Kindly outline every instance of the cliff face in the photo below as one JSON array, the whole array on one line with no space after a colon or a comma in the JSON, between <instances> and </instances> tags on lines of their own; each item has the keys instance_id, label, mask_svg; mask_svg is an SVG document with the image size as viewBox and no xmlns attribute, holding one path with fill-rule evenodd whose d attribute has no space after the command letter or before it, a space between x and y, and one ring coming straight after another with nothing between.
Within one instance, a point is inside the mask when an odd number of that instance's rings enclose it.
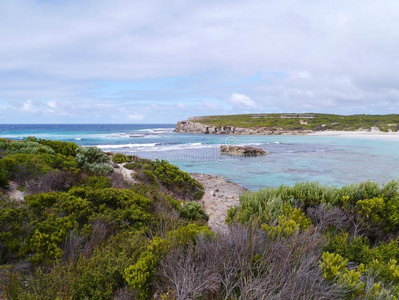
<instances>
[{"instance_id":1,"label":"cliff face","mask_svg":"<svg viewBox=\"0 0 399 300\"><path fill-rule=\"evenodd\" d=\"M176 124L174 132L184 133L205 134L222 134L245 135L278 135L287 134L287 135L312 133L314 131L308 130L292 130L292 131L280 129L271 130L268 128L263 127L255 128L244 128L229 126L218 127L216 126L211 126L197 122L188 120L184 121L180 121Z\"/></svg>"}]
</instances>

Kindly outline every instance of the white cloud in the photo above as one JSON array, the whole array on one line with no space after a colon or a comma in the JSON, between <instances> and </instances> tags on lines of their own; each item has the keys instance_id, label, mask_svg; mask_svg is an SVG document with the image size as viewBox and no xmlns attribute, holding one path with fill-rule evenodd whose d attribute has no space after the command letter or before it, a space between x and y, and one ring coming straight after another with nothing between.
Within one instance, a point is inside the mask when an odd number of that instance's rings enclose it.
<instances>
[{"instance_id":1,"label":"white cloud","mask_svg":"<svg viewBox=\"0 0 399 300\"><path fill-rule=\"evenodd\" d=\"M142 114L134 113L136 114L129 114L128 117L131 121L132 120L139 121L144 119L144 115Z\"/></svg>"},{"instance_id":2,"label":"white cloud","mask_svg":"<svg viewBox=\"0 0 399 300\"><path fill-rule=\"evenodd\" d=\"M29 112L34 113L38 111L39 109L37 105L38 104L35 104L32 100L28 100L24 102L23 102L22 106L22 110L26 112Z\"/></svg>"},{"instance_id":3,"label":"white cloud","mask_svg":"<svg viewBox=\"0 0 399 300\"><path fill-rule=\"evenodd\" d=\"M72 114L84 121L91 116L93 122L100 120L108 113L136 103L149 108L151 104L161 107L157 115L165 114L159 122L174 121L183 114L194 115L198 112L191 107L202 107L206 111L203 101L210 99L224 99L234 90L243 92L229 99L235 105L230 113L238 112L244 108L262 108L283 111L305 110L311 107L320 111L355 113L397 113L399 106L399 70L398 66L399 36L398 16L399 4L398 0L387 0L377 4L375 0L335 0L298 2L294 0L268 1L261 0L213 1L164 1L160 0L138 1L123 0L109 1L57 1L51 4L47 1L22 0L18 1L0 1L1 22L0 39L7 47L0 48L0 102L14 101L20 104L15 111L40 115L48 111L54 114ZM102 93L95 89L103 82L120 82L139 83L131 90L110 90ZM1 109L5 117L19 119L17 114L7 114L7 110ZM170 88L169 78L179 78ZM142 108L145 115L152 119L152 115ZM151 81L166 80L162 85ZM262 74L256 80L252 78L254 74Z\"/></svg>"},{"instance_id":4,"label":"white cloud","mask_svg":"<svg viewBox=\"0 0 399 300\"><path fill-rule=\"evenodd\" d=\"M249 97L243 94L238 93L234 93L230 96L229 101L236 105L250 108L254 108L256 107L256 103Z\"/></svg>"},{"instance_id":5,"label":"white cloud","mask_svg":"<svg viewBox=\"0 0 399 300\"><path fill-rule=\"evenodd\" d=\"M47 106L52 109L56 109L57 107L57 102L55 101L50 101L46 103Z\"/></svg>"}]
</instances>

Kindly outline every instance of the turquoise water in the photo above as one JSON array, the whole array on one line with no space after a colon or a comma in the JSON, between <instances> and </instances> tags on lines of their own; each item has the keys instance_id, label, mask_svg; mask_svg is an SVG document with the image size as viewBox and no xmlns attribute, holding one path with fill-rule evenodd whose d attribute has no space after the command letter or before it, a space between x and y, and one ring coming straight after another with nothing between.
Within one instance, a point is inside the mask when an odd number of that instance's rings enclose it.
<instances>
[{"instance_id":1,"label":"turquoise water","mask_svg":"<svg viewBox=\"0 0 399 300\"><path fill-rule=\"evenodd\" d=\"M0 136L15 139L20 139L29 136L75 142L80 145L89 146L97 146L106 151L120 152L128 154L133 154L152 159L166 159L170 162L189 172L198 172L224 176L228 179L253 190L268 186L277 186L281 184L292 185L296 182L311 181L317 181L321 183L341 186L347 184L370 180L382 183L395 179L399 179L399 142L356 138L309 136L234 136L179 134L172 132L173 124L158 125L144 124L146 125L0 125ZM223 144L252 145L266 150L271 154L261 157L237 157L220 155L219 146Z\"/></svg>"}]
</instances>

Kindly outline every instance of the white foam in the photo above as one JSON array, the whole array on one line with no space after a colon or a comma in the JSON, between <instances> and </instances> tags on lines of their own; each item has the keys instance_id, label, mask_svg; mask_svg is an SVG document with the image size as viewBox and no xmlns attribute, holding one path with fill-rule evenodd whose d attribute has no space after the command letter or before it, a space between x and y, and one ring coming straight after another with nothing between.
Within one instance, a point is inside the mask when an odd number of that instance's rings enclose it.
<instances>
[{"instance_id":1,"label":"white foam","mask_svg":"<svg viewBox=\"0 0 399 300\"><path fill-rule=\"evenodd\" d=\"M128 149L132 151L141 151L145 152L150 151L165 151L182 150L186 150L206 148L215 148L221 146L218 144L203 144L199 142L197 143L175 144L168 144L152 143L144 144L146 143L140 144L137 143L133 144L107 145L97 145L98 148L103 149Z\"/></svg>"},{"instance_id":2,"label":"white foam","mask_svg":"<svg viewBox=\"0 0 399 300\"><path fill-rule=\"evenodd\" d=\"M97 145L98 148L105 149L110 149L127 148L144 147L152 147L156 146L156 143L150 143L146 144L129 144L111 145Z\"/></svg>"},{"instance_id":3,"label":"white foam","mask_svg":"<svg viewBox=\"0 0 399 300\"><path fill-rule=\"evenodd\" d=\"M155 128L151 129L142 129L136 131L138 132L155 133L162 133L173 132L174 128Z\"/></svg>"}]
</instances>

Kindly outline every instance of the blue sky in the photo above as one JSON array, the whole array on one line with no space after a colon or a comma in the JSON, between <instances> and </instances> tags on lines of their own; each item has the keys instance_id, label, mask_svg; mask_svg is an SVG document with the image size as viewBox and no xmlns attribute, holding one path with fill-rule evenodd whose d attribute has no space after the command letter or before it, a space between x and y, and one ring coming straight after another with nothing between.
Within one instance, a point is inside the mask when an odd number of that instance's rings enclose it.
<instances>
[{"instance_id":1,"label":"blue sky","mask_svg":"<svg viewBox=\"0 0 399 300\"><path fill-rule=\"evenodd\" d=\"M368 0L300 1L239 0L201 1L133 1L129 0L101 1L73 1L6 0L0 2L0 123L171 123L197 115L261 112L323 112L348 114L355 113L399 113L399 2L395 0L372 1Z\"/></svg>"}]
</instances>

